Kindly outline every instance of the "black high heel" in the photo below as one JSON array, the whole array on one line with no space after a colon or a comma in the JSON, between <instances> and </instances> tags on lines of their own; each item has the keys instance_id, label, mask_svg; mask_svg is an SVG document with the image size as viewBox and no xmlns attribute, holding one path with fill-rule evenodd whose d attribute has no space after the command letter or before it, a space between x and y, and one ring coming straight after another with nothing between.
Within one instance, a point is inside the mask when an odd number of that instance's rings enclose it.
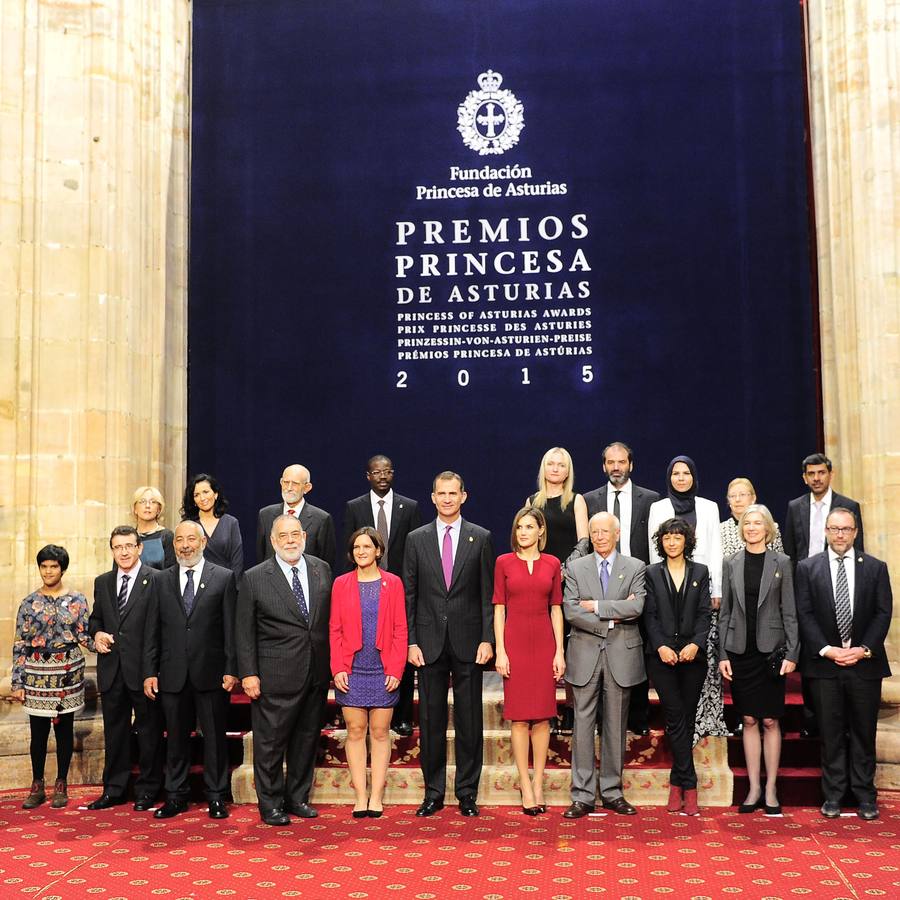
<instances>
[{"instance_id":1,"label":"black high heel","mask_svg":"<svg viewBox=\"0 0 900 900\"><path fill-rule=\"evenodd\" d=\"M761 794L759 798L752 803L743 803L738 806L738 814L746 814L751 813L758 809L765 809L765 803L764 796Z\"/></svg>"}]
</instances>

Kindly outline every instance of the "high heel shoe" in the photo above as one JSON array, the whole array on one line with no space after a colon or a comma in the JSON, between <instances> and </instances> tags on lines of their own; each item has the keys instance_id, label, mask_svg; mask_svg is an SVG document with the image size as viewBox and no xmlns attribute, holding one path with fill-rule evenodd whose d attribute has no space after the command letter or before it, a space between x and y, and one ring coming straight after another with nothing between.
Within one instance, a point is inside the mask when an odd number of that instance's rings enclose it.
<instances>
[{"instance_id":1,"label":"high heel shoe","mask_svg":"<svg viewBox=\"0 0 900 900\"><path fill-rule=\"evenodd\" d=\"M773 805L768 805L770 804L764 802L763 807L765 815L772 816L782 815L782 808L780 802Z\"/></svg>"},{"instance_id":2,"label":"high heel shoe","mask_svg":"<svg viewBox=\"0 0 900 900\"><path fill-rule=\"evenodd\" d=\"M738 814L746 814L751 813L758 809L765 809L765 803L764 798L761 794L760 797L755 801L751 803L743 803L738 806Z\"/></svg>"}]
</instances>

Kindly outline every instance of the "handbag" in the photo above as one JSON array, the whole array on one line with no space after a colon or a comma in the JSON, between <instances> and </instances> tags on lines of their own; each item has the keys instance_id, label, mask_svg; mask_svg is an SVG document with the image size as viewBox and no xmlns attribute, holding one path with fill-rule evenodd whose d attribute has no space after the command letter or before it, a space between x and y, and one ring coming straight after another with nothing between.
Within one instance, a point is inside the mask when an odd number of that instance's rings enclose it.
<instances>
[{"instance_id":1,"label":"handbag","mask_svg":"<svg viewBox=\"0 0 900 900\"><path fill-rule=\"evenodd\" d=\"M783 642L773 650L767 657L768 674L773 678L781 678L781 667L786 655L786 646Z\"/></svg>"}]
</instances>

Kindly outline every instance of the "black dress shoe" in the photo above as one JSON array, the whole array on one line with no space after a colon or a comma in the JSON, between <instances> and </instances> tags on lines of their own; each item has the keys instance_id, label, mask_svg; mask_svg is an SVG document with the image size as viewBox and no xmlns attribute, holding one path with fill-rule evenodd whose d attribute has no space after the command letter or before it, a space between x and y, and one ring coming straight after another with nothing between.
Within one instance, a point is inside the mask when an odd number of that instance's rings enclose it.
<instances>
[{"instance_id":1,"label":"black dress shoe","mask_svg":"<svg viewBox=\"0 0 900 900\"><path fill-rule=\"evenodd\" d=\"M602 803L603 808L622 815L636 815L637 811L624 797L620 797L613 800L603 800Z\"/></svg>"},{"instance_id":2,"label":"black dress shoe","mask_svg":"<svg viewBox=\"0 0 900 900\"><path fill-rule=\"evenodd\" d=\"M352 810L352 818L359 819L368 818L369 813L367 809L365 810Z\"/></svg>"},{"instance_id":3,"label":"black dress shoe","mask_svg":"<svg viewBox=\"0 0 900 900\"><path fill-rule=\"evenodd\" d=\"M764 802L764 814L770 816L778 816L782 815L782 808L781 804L770 805Z\"/></svg>"},{"instance_id":4,"label":"black dress shoe","mask_svg":"<svg viewBox=\"0 0 900 900\"><path fill-rule=\"evenodd\" d=\"M154 814L154 818L159 819L164 819L171 818L188 810L188 805L186 801L178 799L168 799Z\"/></svg>"},{"instance_id":5,"label":"black dress shoe","mask_svg":"<svg viewBox=\"0 0 900 900\"><path fill-rule=\"evenodd\" d=\"M280 809L272 809L266 810L260 809L260 817L262 822L267 825L274 826L286 826L291 824L290 818L285 812Z\"/></svg>"},{"instance_id":6,"label":"black dress shoe","mask_svg":"<svg viewBox=\"0 0 900 900\"><path fill-rule=\"evenodd\" d=\"M427 817L432 815L444 808L444 802L442 799L434 798L426 798L417 810L415 814L418 817Z\"/></svg>"},{"instance_id":7,"label":"black dress shoe","mask_svg":"<svg viewBox=\"0 0 900 900\"><path fill-rule=\"evenodd\" d=\"M879 811L876 802L861 802L858 807L857 814L859 818L868 821L876 820L879 816Z\"/></svg>"},{"instance_id":8,"label":"black dress shoe","mask_svg":"<svg viewBox=\"0 0 900 900\"><path fill-rule=\"evenodd\" d=\"M156 804L156 798L154 795L146 794L138 797L135 802L133 808L136 811L148 811Z\"/></svg>"},{"instance_id":9,"label":"black dress shoe","mask_svg":"<svg viewBox=\"0 0 900 900\"><path fill-rule=\"evenodd\" d=\"M392 730L394 730L396 734L406 737L411 736L413 732L413 727L411 723L402 721L392 726Z\"/></svg>"},{"instance_id":10,"label":"black dress shoe","mask_svg":"<svg viewBox=\"0 0 900 900\"><path fill-rule=\"evenodd\" d=\"M840 802L833 800L826 800L820 808L820 812L823 817L831 819L838 818L841 813Z\"/></svg>"},{"instance_id":11,"label":"black dress shoe","mask_svg":"<svg viewBox=\"0 0 900 900\"><path fill-rule=\"evenodd\" d=\"M376 810L368 809L367 814L369 818L378 818L382 817L383 813L383 809Z\"/></svg>"},{"instance_id":12,"label":"black dress shoe","mask_svg":"<svg viewBox=\"0 0 900 900\"><path fill-rule=\"evenodd\" d=\"M318 817L318 811L307 803L285 804L284 811L300 818L309 819Z\"/></svg>"},{"instance_id":13,"label":"black dress shoe","mask_svg":"<svg viewBox=\"0 0 900 900\"><path fill-rule=\"evenodd\" d=\"M750 802L745 802L739 805L738 810L738 814L748 814L753 813L756 809L765 809L765 802L762 794L756 801Z\"/></svg>"},{"instance_id":14,"label":"black dress shoe","mask_svg":"<svg viewBox=\"0 0 900 900\"><path fill-rule=\"evenodd\" d=\"M127 802L125 796L113 797L107 793L103 793L98 799L87 805L88 810L100 810L119 805L123 805Z\"/></svg>"},{"instance_id":15,"label":"black dress shoe","mask_svg":"<svg viewBox=\"0 0 900 900\"><path fill-rule=\"evenodd\" d=\"M219 799L208 801L208 816L212 819L224 819L229 817L229 813L224 801Z\"/></svg>"},{"instance_id":16,"label":"black dress shoe","mask_svg":"<svg viewBox=\"0 0 900 900\"><path fill-rule=\"evenodd\" d=\"M522 806L522 811L525 815L532 816L536 816L540 814L542 810L540 806L528 807Z\"/></svg>"},{"instance_id":17,"label":"black dress shoe","mask_svg":"<svg viewBox=\"0 0 900 900\"><path fill-rule=\"evenodd\" d=\"M589 804L579 801L573 801L568 809L563 813L563 817L570 819L575 819L583 817L595 811L595 805Z\"/></svg>"},{"instance_id":18,"label":"black dress shoe","mask_svg":"<svg viewBox=\"0 0 900 900\"><path fill-rule=\"evenodd\" d=\"M479 816L479 809L477 805L475 797L459 798L459 810L462 816L471 817Z\"/></svg>"}]
</instances>

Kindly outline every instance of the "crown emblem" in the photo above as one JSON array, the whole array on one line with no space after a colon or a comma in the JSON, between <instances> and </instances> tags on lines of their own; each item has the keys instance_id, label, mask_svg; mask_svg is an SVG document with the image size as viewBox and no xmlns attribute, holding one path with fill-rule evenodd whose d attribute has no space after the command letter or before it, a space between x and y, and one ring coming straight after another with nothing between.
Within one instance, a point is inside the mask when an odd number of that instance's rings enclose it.
<instances>
[{"instance_id":1,"label":"crown emblem","mask_svg":"<svg viewBox=\"0 0 900 900\"><path fill-rule=\"evenodd\" d=\"M458 109L458 129L466 146L482 155L501 154L517 144L524 124L523 105L512 92L500 89L504 77L498 72L488 69L476 78L480 90L471 90Z\"/></svg>"}]
</instances>

